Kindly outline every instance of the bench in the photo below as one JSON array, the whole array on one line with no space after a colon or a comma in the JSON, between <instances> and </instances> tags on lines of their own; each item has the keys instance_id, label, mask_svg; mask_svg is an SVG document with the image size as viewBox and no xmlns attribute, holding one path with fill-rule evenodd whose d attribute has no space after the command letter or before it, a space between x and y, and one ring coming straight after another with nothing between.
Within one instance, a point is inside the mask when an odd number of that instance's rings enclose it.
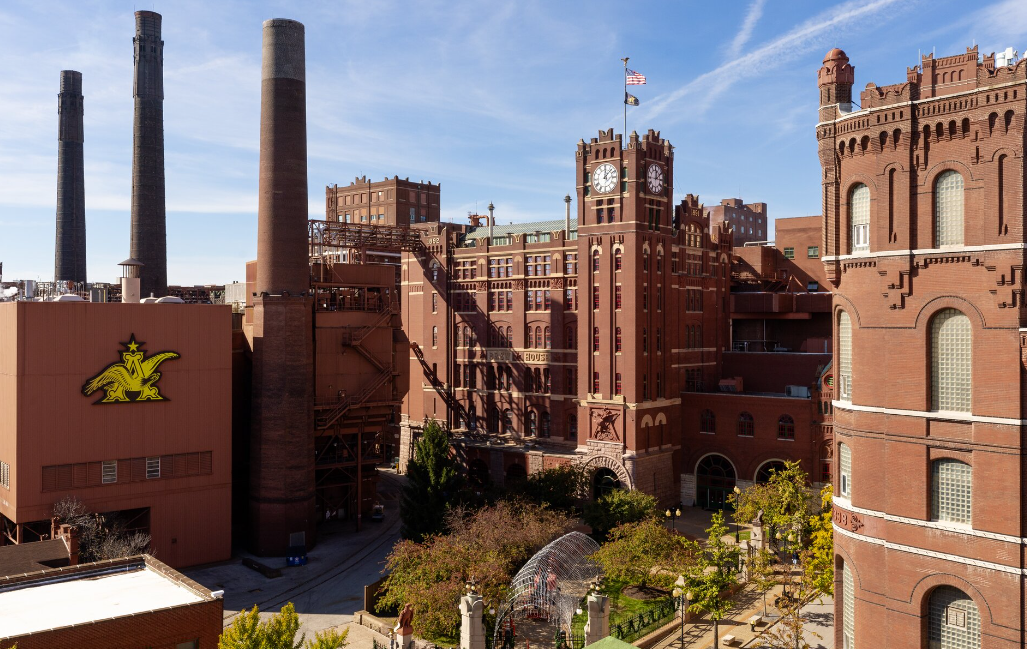
<instances>
[{"instance_id":1,"label":"bench","mask_svg":"<svg viewBox=\"0 0 1027 649\"><path fill-rule=\"evenodd\" d=\"M732 635L724 635L721 641L723 645L731 646L737 643L741 644L739 639Z\"/></svg>"}]
</instances>

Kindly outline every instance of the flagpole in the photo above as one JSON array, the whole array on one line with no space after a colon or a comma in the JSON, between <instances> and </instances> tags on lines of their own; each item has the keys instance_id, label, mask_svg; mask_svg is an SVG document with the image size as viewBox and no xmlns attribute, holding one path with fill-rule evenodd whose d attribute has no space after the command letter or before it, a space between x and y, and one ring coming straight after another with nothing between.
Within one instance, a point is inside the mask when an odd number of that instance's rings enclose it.
<instances>
[{"instance_id":1,"label":"flagpole","mask_svg":"<svg viewBox=\"0 0 1027 649\"><path fill-rule=\"evenodd\" d=\"M624 115L624 128L622 138L622 143L626 143L627 139L626 122L627 93L626 88L627 68L626 66L629 59L627 56L621 59L624 65L624 94L623 99L624 107L623 105Z\"/></svg>"}]
</instances>

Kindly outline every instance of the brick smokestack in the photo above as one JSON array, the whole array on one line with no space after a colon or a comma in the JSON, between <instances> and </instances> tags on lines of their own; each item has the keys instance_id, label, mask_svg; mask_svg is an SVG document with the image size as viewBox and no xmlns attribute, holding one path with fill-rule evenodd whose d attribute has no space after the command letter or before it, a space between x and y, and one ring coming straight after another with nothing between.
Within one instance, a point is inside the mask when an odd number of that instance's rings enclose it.
<instances>
[{"instance_id":1,"label":"brick smokestack","mask_svg":"<svg viewBox=\"0 0 1027 649\"><path fill-rule=\"evenodd\" d=\"M140 287L142 297L167 295L167 284L164 142L163 131L163 42L161 38L161 14L149 11L137 11L134 44L134 118L131 219L131 257L143 262Z\"/></svg>"},{"instance_id":2,"label":"brick smokestack","mask_svg":"<svg viewBox=\"0 0 1027 649\"><path fill-rule=\"evenodd\" d=\"M274 19L264 22L263 33L258 220L258 257L256 275L256 292L274 295L306 293L309 289L307 222L308 203L306 123L305 116L305 45L304 26L299 22L283 19Z\"/></svg>"},{"instance_id":3,"label":"brick smokestack","mask_svg":"<svg viewBox=\"0 0 1027 649\"><path fill-rule=\"evenodd\" d=\"M263 23L257 276L254 303L250 486L250 550L261 556L281 556L301 538L308 548L313 545L315 532L314 447L313 299L309 297L310 285L307 239L307 162L306 158L304 26L296 21L274 18Z\"/></svg>"},{"instance_id":4,"label":"brick smokestack","mask_svg":"<svg viewBox=\"0 0 1027 649\"><path fill-rule=\"evenodd\" d=\"M59 126L57 212L55 254L55 281L86 282L86 241L83 144L84 140L83 115L82 74L76 71L66 70L61 72L59 100Z\"/></svg>"}]
</instances>

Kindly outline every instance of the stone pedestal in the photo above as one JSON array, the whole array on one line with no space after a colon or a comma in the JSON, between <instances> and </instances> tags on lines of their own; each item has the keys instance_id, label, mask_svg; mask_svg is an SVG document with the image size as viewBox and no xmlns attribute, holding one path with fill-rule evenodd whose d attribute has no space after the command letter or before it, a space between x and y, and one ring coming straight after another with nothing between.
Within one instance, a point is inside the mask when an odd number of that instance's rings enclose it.
<instances>
[{"instance_id":1,"label":"stone pedestal","mask_svg":"<svg viewBox=\"0 0 1027 649\"><path fill-rule=\"evenodd\" d=\"M482 598L476 594L466 594L460 601L461 622L460 641L459 649L486 649L484 629L482 624L483 604Z\"/></svg>"},{"instance_id":2,"label":"stone pedestal","mask_svg":"<svg viewBox=\"0 0 1027 649\"><path fill-rule=\"evenodd\" d=\"M754 521L751 528L750 539L750 544L757 551L765 549L769 546L766 537L763 523Z\"/></svg>"},{"instance_id":3,"label":"stone pedestal","mask_svg":"<svg viewBox=\"0 0 1027 649\"><path fill-rule=\"evenodd\" d=\"M609 636L609 627L610 609L607 597L596 593L591 593L587 599L587 608L588 618L584 628L585 640L585 645L587 646Z\"/></svg>"}]
</instances>

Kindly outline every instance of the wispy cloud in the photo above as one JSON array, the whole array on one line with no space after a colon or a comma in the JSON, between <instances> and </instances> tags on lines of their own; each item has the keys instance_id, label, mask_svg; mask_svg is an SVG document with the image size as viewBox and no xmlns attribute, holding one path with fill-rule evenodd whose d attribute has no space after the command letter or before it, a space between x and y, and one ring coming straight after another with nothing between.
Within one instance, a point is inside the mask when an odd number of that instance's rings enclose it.
<instances>
[{"instance_id":1,"label":"wispy cloud","mask_svg":"<svg viewBox=\"0 0 1027 649\"><path fill-rule=\"evenodd\" d=\"M899 4L912 4L905 0L875 0L871 2L848 2L821 13L806 21L766 44L748 53L703 74L669 94L656 98L652 103L646 118L651 120L666 113L686 97L696 98L689 102L688 108L691 115L701 114L710 108L718 96L740 81L758 76L798 58L813 48L823 46L825 39L837 31L861 22L865 24L872 17Z\"/></svg>"},{"instance_id":2,"label":"wispy cloud","mask_svg":"<svg viewBox=\"0 0 1027 649\"><path fill-rule=\"evenodd\" d=\"M735 55L747 44L750 39L758 21L762 17L765 0L754 0L750 5L742 24L734 39L732 40L728 54Z\"/></svg>"}]
</instances>

